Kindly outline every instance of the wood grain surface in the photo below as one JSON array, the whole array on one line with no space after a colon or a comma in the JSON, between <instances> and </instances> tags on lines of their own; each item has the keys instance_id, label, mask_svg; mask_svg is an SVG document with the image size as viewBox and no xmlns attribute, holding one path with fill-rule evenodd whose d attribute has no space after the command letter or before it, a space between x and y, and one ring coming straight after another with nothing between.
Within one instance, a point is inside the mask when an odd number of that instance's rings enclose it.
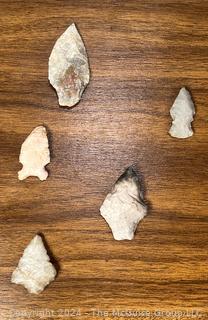
<instances>
[{"instance_id":1,"label":"wood grain surface","mask_svg":"<svg viewBox=\"0 0 208 320\"><path fill-rule=\"evenodd\" d=\"M40 1L0 0L1 25L0 66L0 205L0 319L90 319L176 319L182 310L185 314L179 319L208 319L208 131L208 0L138 0L120 1L92 0ZM48 58L55 41L73 21L77 24L88 51L91 69L91 81L78 105L70 110L59 108L56 94L47 79ZM99 212L102 202L116 180L128 165L134 165L140 173L144 183L149 215L140 223L134 241L114 241L111 232ZM24 288L10 283L11 274L28 243L37 232L43 234L59 272L57 279L39 296L29 295ZM21 144L33 128L42 124L46 125L49 133L52 159L48 169L51 175L44 183L31 177L21 183L16 175L21 166L18 159ZM167 133L171 122L169 110L182 85L191 90L197 111L194 123L195 136L185 140L172 139ZM135 311L146 311L147 317L133 317L123 313L128 310ZM113 310L119 310L120 314L113 314ZM82 314L74 315L73 309Z\"/></svg>"}]
</instances>

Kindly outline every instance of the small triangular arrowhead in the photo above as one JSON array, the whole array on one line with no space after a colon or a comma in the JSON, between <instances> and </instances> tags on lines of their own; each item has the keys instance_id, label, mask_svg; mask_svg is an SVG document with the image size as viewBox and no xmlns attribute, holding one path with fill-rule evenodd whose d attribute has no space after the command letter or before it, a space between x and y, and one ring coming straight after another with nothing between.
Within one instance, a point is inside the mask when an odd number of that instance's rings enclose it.
<instances>
[{"instance_id":1,"label":"small triangular arrowhead","mask_svg":"<svg viewBox=\"0 0 208 320\"><path fill-rule=\"evenodd\" d=\"M179 93L175 100L173 105L170 110L170 114L172 118L173 119L171 129L170 127L169 133L172 137L181 138L187 138L193 135L193 131L191 125L192 120L193 122L193 117L195 113L195 108L191 96L189 92L186 88L182 88Z\"/></svg>"},{"instance_id":2,"label":"small triangular arrowhead","mask_svg":"<svg viewBox=\"0 0 208 320\"><path fill-rule=\"evenodd\" d=\"M23 255L21 258L17 267L13 272L11 282L22 285L31 293L37 294L43 291L46 286L55 279L56 273L56 269L52 264L46 250L43 242L41 236L36 235L29 244L24 251Z\"/></svg>"},{"instance_id":3,"label":"small triangular arrowhead","mask_svg":"<svg viewBox=\"0 0 208 320\"><path fill-rule=\"evenodd\" d=\"M48 173L45 169L45 167L50 161L50 154L48 141L46 129L44 126L38 126L29 135L22 144L20 153L19 160L23 167L18 173L19 180L23 180L30 176L37 176L41 181L46 179L48 177Z\"/></svg>"}]
</instances>

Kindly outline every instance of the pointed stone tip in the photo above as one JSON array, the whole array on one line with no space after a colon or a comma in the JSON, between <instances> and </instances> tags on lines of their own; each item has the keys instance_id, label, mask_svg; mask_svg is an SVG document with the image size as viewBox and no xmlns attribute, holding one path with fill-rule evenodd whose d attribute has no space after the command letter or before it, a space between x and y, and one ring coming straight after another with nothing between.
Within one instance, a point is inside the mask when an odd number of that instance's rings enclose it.
<instances>
[{"instance_id":1,"label":"pointed stone tip","mask_svg":"<svg viewBox=\"0 0 208 320\"><path fill-rule=\"evenodd\" d=\"M70 24L65 30L62 34L57 40L58 42L60 39L60 38L67 34L67 36L72 36L74 34L78 34L80 37L80 34L75 23L74 22ZM50 77L50 75L49 77L49 81L53 87L53 85L51 82ZM49 63L50 65L51 54L50 55L49 59Z\"/></svg>"},{"instance_id":2,"label":"pointed stone tip","mask_svg":"<svg viewBox=\"0 0 208 320\"><path fill-rule=\"evenodd\" d=\"M129 166L124 172L117 180L114 186L125 181L132 183L137 187L137 196L140 201L141 204L143 204L143 201L144 197L141 185L141 182L138 174L134 168L132 167L134 166Z\"/></svg>"},{"instance_id":3,"label":"pointed stone tip","mask_svg":"<svg viewBox=\"0 0 208 320\"><path fill-rule=\"evenodd\" d=\"M125 173L126 171L126 174L130 176L130 177L137 176L137 174L133 167L134 166L130 166L126 169Z\"/></svg>"},{"instance_id":4,"label":"pointed stone tip","mask_svg":"<svg viewBox=\"0 0 208 320\"><path fill-rule=\"evenodd\" d=\"M32 242L36 242L37 243L38 242L43 243L42 237L38 234L36 234L31 241Z\"/></svg>"},{"instance_id":5,"label":"pointed stone tip","mask_svg":"<svg viewBox=\"0 0 208 320\"><path fill-rule=\"evenodd\" d=\"M137 180L138 178L138 176L136 172L133 168L133 166L129 166L124 172L118 179L117 182L119 182L123 180L125 180L132 179L133 178Z\"/></svg>"},{"instance_id":6,"label":"pointed stone tip","mask_svg":"<svg viewBox=\"0 0 208 320\"><path fill-rule=\"evenodd\" d=\"M36 234L33 239L37 239L42 240L42 239L41 235L37 234Z\"/></svg>"},{"instance_id":7,"label":"pointed stone tip","mask_svg":"<svg viewBox=\"0 0 208 320\"><path fill-rule=\"evenodd\" d=\"M179 92L178 96L182 95L183 96L187 99L191 101L193 104L194 107L194 104L191 93L186 87L182 87Z\"/></svg>"},{"instance_id":8,"label":"pointed stone tip","mask_svg":"<svg viewBox=\"0 0 208 320\"><path fill-rule=\"evenodd\" d=\"M68 28L68 29L72 29L78 33L79 33L79 32L75 23L73 22Z\"/></svg>"},{"instance_id":9,"label":"pointed stone tip","mask_svg":"<svg viewBox=\"0 0 208 320\"><path fill-rule=\"evenodd\" d=\"M31 134L32 133L37 132L41 132L46 133L46 129L45 126L41 125L40 125L36 127L32 130Z\"/></svg>"},{"instance_id":10,"label":"pointed stone tip","mask_svg":"<svg viewBox=\"0 0 208 320\"><path fill-rule=\"evenodd\" d=\"M186 93L190 94L189 90L185 87L182 87L179 92L180 93Z\"/></svg>"}]
</instances>

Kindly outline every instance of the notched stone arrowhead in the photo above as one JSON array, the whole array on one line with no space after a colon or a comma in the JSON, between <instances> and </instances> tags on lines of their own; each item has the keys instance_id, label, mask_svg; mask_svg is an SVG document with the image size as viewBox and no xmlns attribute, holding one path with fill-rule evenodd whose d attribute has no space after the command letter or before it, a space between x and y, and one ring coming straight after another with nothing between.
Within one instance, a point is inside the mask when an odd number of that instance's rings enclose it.
<instances>
[{"instance_id":1,"label":"notched stone arrowhead","mask_svg":"<svg viewBox=\"0 0 208 320\"><path fill-rule=\"evenodd\" d=\"M19 261L17 268L14 271L12 275L11 282L17 284L23 285L27 289L29 293L37 294L43 291L46 286L55 279L57 273L55 268L51 262L44 245L42 238L38 235L36 235L29 244L24 251L23 255Z\"/></svg>"},{"instance_id":2,"label":"notched stone arrowhead","mask_svg":"<svg viewBox=\"0 0 208 320\"><path fill-rule=\"evenodd\" d=\"M175 100L173 105L170 110L170 114L172 118L173 119L171 129L170 127L169 133L172 137L179 138L187 138L193 135L193 132L191 124L193 120L193 118L195 114L195 107L190 94L188 90L187 89L183 87L180 91L176 99Z\"/></svg>"},{"instance_id":3,"label":"notched stone arrowhead","mask_svg":"<svg viewBox=\"0 0 208 320\"><path fill-rule=\"evenodd\" d=\"M18 172L18 176L19 180L23 180L30 176L37 176L41 180L46 180L48 176L48 172L46 171L45 167L50 161L50 154L48 141L46 129L44 126L39 126L35 128L25 140L22 145L19 158L19 162L23 165L23 168Z\"/></svg>"},{"instance_id":4,"label":"notched stone arrowhead","mask_svg":"<svg viewBox=\"0 0 208 320\"><path fill-rule=\"evenodd\" d=\"M88 59L85 47L80 35L74 23L68 27L68 28L58 39L55 44L49 58L49 80L51 84L55 89L57 93L60 106L66 106L71 107L78 103L80 100L83 92L89 82L90 77L90 73Z\"/></svg>"},{"instance_id":5,"label":"notched stone arrowhead","mask_svg":"<svg viewBox=\"0 0 208 320\"><path fill-rule=\"evenodd\" d=\"M113 235L116 240L132 240L134 236L134 233L139 222L139 221L143 219L147 212L147 206L144 204L139 181L138 177L136 173L130 166L120 177L115 184L111 191L107 196L102 205L100 209L101 214L106 221L109 225L112 231Z\"/></svg>"}]
</instances>

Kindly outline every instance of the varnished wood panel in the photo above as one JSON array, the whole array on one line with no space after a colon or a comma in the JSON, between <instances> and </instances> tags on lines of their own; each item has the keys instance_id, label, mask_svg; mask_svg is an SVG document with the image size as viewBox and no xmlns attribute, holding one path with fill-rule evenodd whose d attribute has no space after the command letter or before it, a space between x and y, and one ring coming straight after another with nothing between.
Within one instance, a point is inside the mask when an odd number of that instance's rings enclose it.
<instances>
[{"instance_id":1,"label":"varnished wood panel","mask_svg":"<svg viewBox=\"0 0 208 320\"><path fill-rule=\"evenodd\" d=\"M208 16L208 1L204 0L156 0L104 1L96 0L57 1L53 0L33 1L8 1L0 0L1 25L0 66L0 231L0 319L40 319L40 312L47 309L50 313L44 319L68 319L67 310L80 309L81 317L77 315L73 319L116 319L110 311L115 310L191 312L195 310L201 314L201 319L208 319L207 295L208 211ZM77 24L87 48L91 69L91 81L78 106L70 110L59 108L55 92L47 81L47 65L50 52L56 39L73 21ZM127 166L134 164L142 176L149 213L139 226L134 241L115 242L107 225L99 214L100 205L114 182ZM26 245L37 232L43 234L59 270L58 278L39 296L29 295L24 288L10 283L10 277ZM21 144L33 128L41 124L46 124L49 134L53 161L47 166L51 176L43 183L31 177L21 183L17 179L17 172L21 167L18 160ZM184 141L171 138L167 133L170 125L169 109L181 86L186 86L191 90L197 109L194 125L195 135ZM107 312L92 315L95 309ZM167 319L166 314L156 319ZM66 309L65 318L60 309ZM118 319L128 319L125 314Z\"/></svg>"}]
</instances>

